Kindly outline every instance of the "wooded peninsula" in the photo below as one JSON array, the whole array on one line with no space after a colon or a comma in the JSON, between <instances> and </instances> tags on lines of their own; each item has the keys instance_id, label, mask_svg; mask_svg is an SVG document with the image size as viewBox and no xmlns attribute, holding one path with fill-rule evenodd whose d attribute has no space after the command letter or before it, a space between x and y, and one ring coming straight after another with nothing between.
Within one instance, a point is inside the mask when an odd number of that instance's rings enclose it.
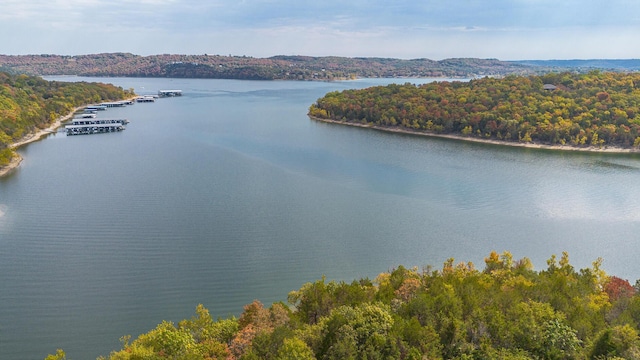
<instances>
[{"instance_id":1,"label":"wooded peninsula","mask_svg":"<svg viewBox=\"0 0 640 360\"><path fill-rule=\"evenodd\" d=\"M12 144L24 139L31 137L38 131L47 127L58 119L70 113L77 107L88 104L126 99L135 94L131 92L110 84L79 82L68 82L46 81L39 77L24 75L11 75L7 73L0 72L0 171L19 155L15 152Z\"/></svg>"},{"instance_id":2,"label":"wooded peninsula","mask_svg":"<svg viewBox=\"0 0 640 360\"><path fill-rule=\"evenodd\" d=\"M440 270L399 267L381 274L374 281L364 278L350 282L318 280L288 294L288 305L280 302L267 307L257 300L245 306L240 316L214 320L204 305L198 305L194 317L177 322L164 321L155 328L133 339L129 336L121 337L122 347L100 360L167 359L272 359L283 360L340 359L512 359L640 359L640 280L633 286L626 280L606 274L599 258L588 268L577 270L570 264L567 252L549 259L545 270L535 271L529 258L515 260L509 252L492 252L484 260L484 270L478 270L471 262L455 264L454 259L448 259ZM65 360L64 350L59 350L45 360Z\"/></svg>"},{"instance_id":3,"label":"wooded peninsula","mask_svg":"<svg viewBox=\"0 0 640 360\"><path fill-rule=\"evenodd\" d=\"M328 93L309 108L309 114L313 119L333 121L345 124L373 127L384 130L401 131L428 134L454 135L471 139L497 141L507 144L539 144L577 149L596 149L615 148L637 151L640 147L640 73L622 73L591 71L585 74L563 73L523 76L510 75L502 78L487 77L468 81L441 81L420 85L411 84L380 86L359 90L348 90Z\"/></svg>"}]
</instances>

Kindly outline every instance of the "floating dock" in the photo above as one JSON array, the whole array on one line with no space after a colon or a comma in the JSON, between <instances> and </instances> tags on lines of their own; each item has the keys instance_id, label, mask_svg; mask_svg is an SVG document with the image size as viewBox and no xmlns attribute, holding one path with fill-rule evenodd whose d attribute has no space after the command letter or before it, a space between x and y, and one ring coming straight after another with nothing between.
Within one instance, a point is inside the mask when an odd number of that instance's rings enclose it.
<instances>
[{"instance_id":1,"label":"floating dock","mask_svg":"<svg viewBox=\"0 0 640 360\"><path fill-rule=\"evenodd\" d=\"M155 98L152 96L144 96L142 97L135 98L136 102L142 103L149 102L155 102Z\"/></svg>"},{"instance_id":2,"label":"floating dock","mask_svg":"<svg viewBox=\"0 0 640 360\"><path fill-rule=\"evenodd\" d=\"M100 104L100 105L105 106L108 108L111 107L123 107L127 104L124 102L105 102Z\"/></svg>"},{"instance_id":3,"label":"floating dock","mask_svg":"<svg viewBox=\"0 0 640 360\"><path fill-rule=\"evenodd\" d=\"M103 111L107 109L107 106L103 105L91 105L85 107L85 110L94 111Z\"/></svg>"},{"instance_id":4,"label":"floating dock","mask_svg":"<svg viewBox=\"0 0 640 360\"><path fill-rule=\"evenodd\" d=\"M92 119L76 118L72 120L70 125L86 125L107 124L116 124L125 125L129 123L129 119Z\"/></svg>"},{"instance_id":5,"label":"floating dock","mask_svg":"<svg viewBox=\"0 0 640 360\"><path fill-rule=\"evenodd\" d=\"M122 124L118 123L114 123L112 124L98 124L76 125L66 125L65 128L67 136L72 135L83 135L103 133L116 132L122 131L126 129Z\"/></svg>"}]
</instances>

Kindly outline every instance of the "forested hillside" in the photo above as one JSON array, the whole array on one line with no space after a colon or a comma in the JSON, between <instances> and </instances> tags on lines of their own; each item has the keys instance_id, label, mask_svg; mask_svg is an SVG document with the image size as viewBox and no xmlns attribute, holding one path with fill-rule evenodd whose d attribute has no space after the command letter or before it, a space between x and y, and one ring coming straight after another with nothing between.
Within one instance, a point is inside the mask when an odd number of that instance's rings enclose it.
<instances>
[{"instance_id":1,"label":"forested hillside","mask_svg":"<svg viewBox=\"0 0 640 360\"><path fill-rule=\"evenodd\" d=\"M194 317L176 323L164 321L154 329L133 339L129 335L122 338L122 349L114 351L102 360L163 359L498 359L640 359L640 308L639 281L633 286L626 280L605 274L598 258L591 268L575 270L565 252L560 258L551 257L545 270L535 271L527 258L514 260L511 254L492 252L485 260L484 270L479 270L471 263L455 264L453 259L447 260L441 270L400 267L380 275L373 281L362 279L349 283L321 280L306 284L288 295L289 306L279 302L267 307L258 301L246 305L240 317L214 320L203 305L198 306ZM65 358L62 350L47 360Z\"/></svg>"},{"instance_id":2,"label":"forested hillside","mask_svg":"<svg viewBox=\"0 0 640 360\"><path fill-rule=\"evenodd\" d=\"M67 114L80 105L122 99L132 95L121 88L109 84L78 82L50 82L38 77L23 75L12 75L0 72L0 167L6 165L12 158L13 152L9 145L40 128L45 128L58 118Z\"/></svg>"},{"instance_id":3,"label":"forested hillside","mask_svg":"<svg viewBox=\"0 0 640 360\"><path fill-rule=\"evenodd\" d=\"M325 80L348 79L354 77L471 77L481 75L501 75L515 73L533 73L534 66L501 61L493 59L448 59L437 61L426 59L407 60L382 58L311 57L307 56L278 56L267 58L258 58L243 56L201 55L173 55L169 54L145 56L140 56L127 53L107 53L100 54L73 56L51 55L0 55L0 70L37 75L64 75L142 77L171 77L270 80Z\"/></svg>"},{"instance_id":4,"label":"forested hillside","mask_svg":"<svg viewBox=\"0 0 640 360\"><path fill-rule=\"evenodd\" d=\"M524 143L535 143L553 145L636 148L640 146L640 73L606 73L592 71L586 74L552 73L540 76L509 76L502 78L488 78L476 79L466 82L437 82L416 86L411 84L382 86L365 89L329 93L310 107L309 115L315 118L335 120L347 123L372 125L381 127L440 134L454 134L470 137Z\"/></svg>"}]
</instances>

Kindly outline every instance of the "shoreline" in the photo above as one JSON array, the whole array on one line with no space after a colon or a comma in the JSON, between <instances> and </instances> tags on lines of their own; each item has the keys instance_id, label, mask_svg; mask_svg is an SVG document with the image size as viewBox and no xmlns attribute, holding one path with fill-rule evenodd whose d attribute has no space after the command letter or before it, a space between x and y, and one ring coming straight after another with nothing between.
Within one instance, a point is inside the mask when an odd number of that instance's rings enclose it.
<instances>
[{"instance_id":1,"label":"shoreline","mask_svg":"<svg viewBox=\"0 0 640 360\"><path fill-rule=\"evenodd\" d=\"M15 151L20 147L33 142L38 141L50 134L56 133L58 128L61 127L64 122L72 119L75 113L91 104L86 104L76 107L67 114L58 118L46 128L40 129L34 133L30 133L26 135L19 140L9 145L8 148ZM23 159L16 151L10 162L5 166L0 168L0 177L4 176L16 169L21 163ZM134 96L125 100L131 100L136 98L138 96Z\"/></svg>"},{"instance_id":2,"label":"shoreline","mask_svg":"<svg viewBox=\"0 0 640 360\"><path fill-rule=\"evenodd\" d=\"M624 148L608 146L600 147L595 147L591 146L585 147L577 147L569 145L553 145L529 143L520 143L496 140L494 139L484 139L452 134L440 134L408 130L408 129L395 128L373 125L354 123L329 119L320 118L308 115L310 119L321 122L335 124L364 128L372 129L380 131L410 135L429 137L441 138L453 140L471 142L501 146L505 146L547 150L554 150L574 152L587 152L598 153L621 154L640 154L640 149Z\"/></svg>"},{"instance_id":3,"label":"shoreline","mask_svg":"<svg viewBox=\"0 0 640 360\"><path fill-rule=\"evenodd\" d=\"M60 117L44 129L40 129L34 133L30 133L26 135L19 140L7 146L12 150L16 150L20 147L39 140L48 135L55 133L62 123L72 118L76 112L85 107L86 106L80 106L75 108L68 114ZM10 162L5 166L0 169L0 177L4 176L17 168L21 163L23 159L16 151Z\"/></svg>"}]
</instances>

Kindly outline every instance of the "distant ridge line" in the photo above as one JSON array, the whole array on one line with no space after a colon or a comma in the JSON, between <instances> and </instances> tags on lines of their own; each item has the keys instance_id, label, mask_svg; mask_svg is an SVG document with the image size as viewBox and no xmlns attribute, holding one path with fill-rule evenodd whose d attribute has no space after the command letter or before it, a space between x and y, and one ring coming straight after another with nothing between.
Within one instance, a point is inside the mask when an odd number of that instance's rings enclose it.
<instances>
[{"instance_id":1,"label":"distant ridge line","mask_svg":"<svg viewBox=\"0 0 640 360\"><path fill-rule=\"evenodd\" d=\"M105 76L120 77L208 78L221 79L278 80L315 80L326 81L359 78L397 77L470 78L487 76L522 75L540 74L551 71L589 71L595 69L610 71L640 71L640 59L543 60L502 61L497 59L465 58L453 58L434 60L424 58L406 59L371 57L358 57L286 55L279 55L266 58L256 58L248 56L162 54L143 56L126 53L103 53L86 55L0 55L0 71L44 76L49 75Z\"/></svg>"}]
</instances>

